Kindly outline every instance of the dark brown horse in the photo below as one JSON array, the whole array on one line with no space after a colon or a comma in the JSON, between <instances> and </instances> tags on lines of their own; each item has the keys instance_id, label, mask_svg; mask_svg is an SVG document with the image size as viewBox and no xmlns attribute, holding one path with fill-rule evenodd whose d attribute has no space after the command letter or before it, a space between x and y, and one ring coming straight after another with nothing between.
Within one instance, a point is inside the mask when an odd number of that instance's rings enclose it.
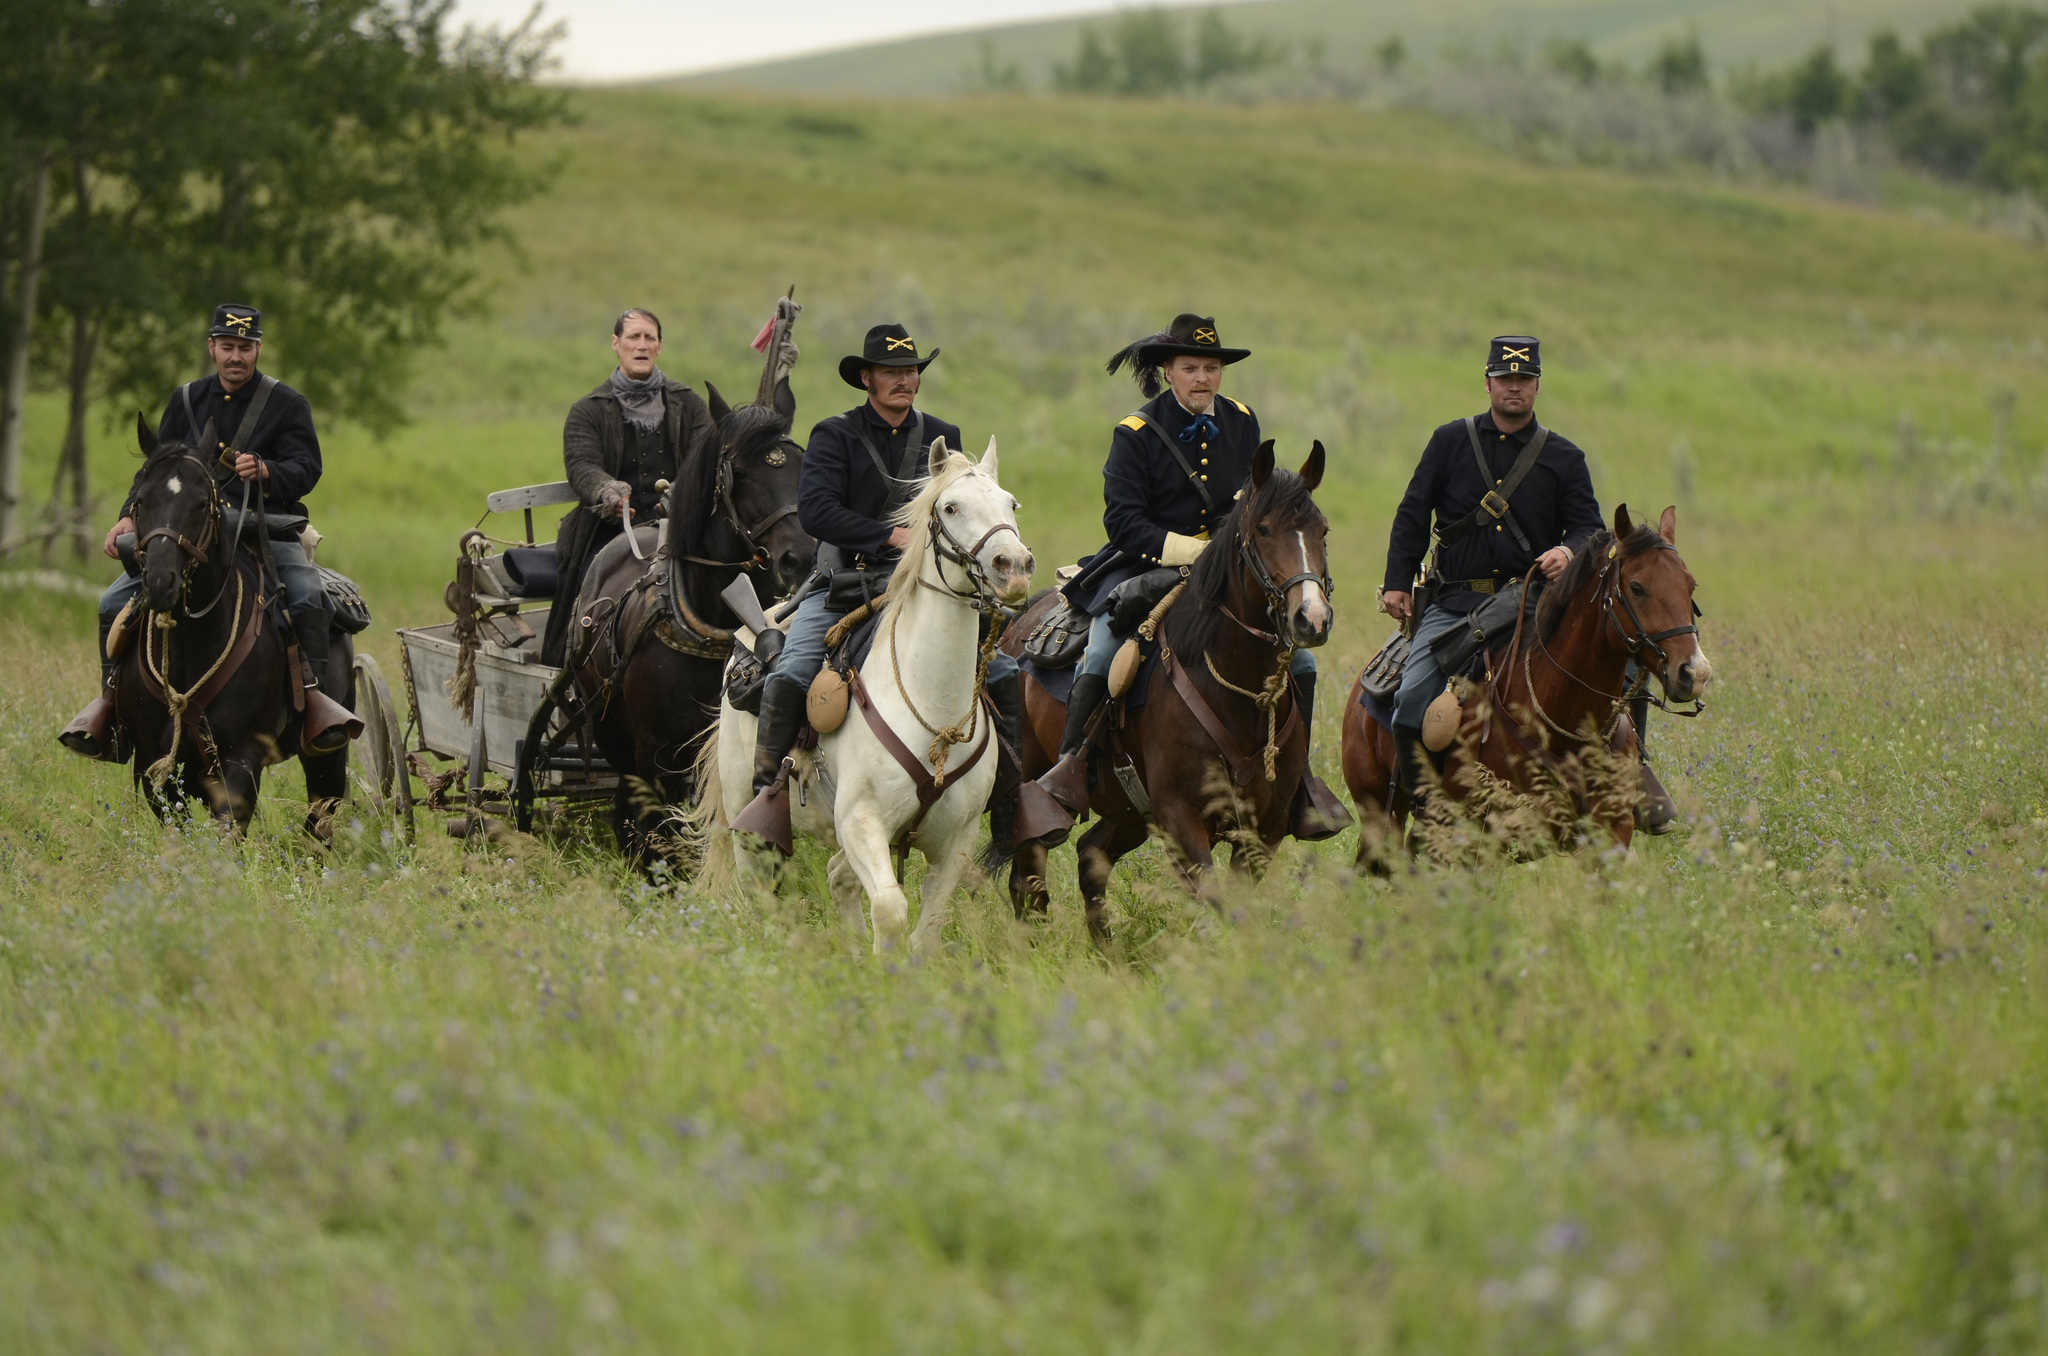
<instances>
[{"instance_id":1,"label":"dark brown horse","mask_svg":"<svg viewBox=\"0 0 2048 1356\"><path fill-rule=\"evenodd\" d=\"M1623 848L1630 844L1634 828L1635 735L1625 710L1633 693L1625 673L1633 660L1639 688L1655 677L1671 702L1696 702L1713 676L1693 622L1694 579L1675 547L1675 508L1665 508L1658 528L1634 524L1624 504L1616 510L1613 533L1597 532L1528 609L1507 647L1492 657L1490 680L1464 703L1457 739L1450 747L1441 786L1456 803L1504 785L1520 795L1568 800L1570 813L1549 820L1567 830L1588 813L1604 824ZM1360 813L1359 863L1378 872L1387 871L1408 819L1408 795L1391 792L1394 744L1391 732L1368 715L1353 682L1342 720L1342 757L1345 776ZM1589 784L1587 763L1619 758L1618 796Z\"/></svg>"},{"instance_id":2,"label":"dark brown horse","mask_svg":"<svg viewBox=\"0 0 2048 1356\"><path fill-rule=\"evenodd\" d=\"M159 441L139 418L138 439L146 461L137 482L133 513L143 583L114 676L117 722L133 742L135 777L159 815L202 804L224 828L243 833L255 811L264 767L297 753L305 718L295 707L288 678L286 644L262 601L269 601L257 557L253 522L241 537L223 536L224 510L241 482L190 446ZM307 761L313 799L338 798L345 790L346 750ZM352 647L339 635L331 651L331 672L352 674ZM211 426L200 435L204 446L214 442Z\"/></svg>"},{"instance_id":3,"label":"dark brown horse","mask_svg":"<svg viewBox=\"0 0 2048 1356\"><path fill-rule=\"evenodd\" d=\"M1213 901L1214 846L1233 842L1232 864L1257 874L1289 831L1294 793L1305 769L1309 739L1288 671L1294 649L1325 644L1333 621L1326 561L1327 520L1311 498L1323 475L1326 454L1318 442L1298 474L1275 467L1271 440L1258 449L1243 496L1215 531L1159 628L1162 654L1150 673L1146 701L1099 746L1088 806L1100 819L1077 840L1080 886L1091 936L1107 940L1106 889L1116 861L1145 842L1152 822L1165 834L1183 879L1194 893ZM1064 707L1035 682L1025 684L1024 777L1038 778L1051 766L1064 728ZM1018 915L1047 907L1046 848L1035 841L1019 848L1013 859L1009 890ZM1048 593L1009 626L1002 644L1014 655L1055 599Z\"/></svg>"},{"instance_id":4,"label":"dark brown horse","mask_svg":"<svg viewBox=\"0 0 2048 1356\"><path fill-rule=\"evenodd\" d=\"M812 571L816 545L796 521L796 498L804 451L788 434L796 405L784 380L771 402L729 408L713 387L708 394L719 437L687 456L666 496L667 532L658 551L653 527L635 527L645 562L635 557L624 534L593 558L575 605L569 650L575 702L592 717L596 743L611 766L625 775L614 803L614 825L622 852L643 864L657 845L652 835L666 812L649 791L671 806L695 801L694 759L698 743L715 722L733 631L742 624L719 595L736 577L748 576L765 604L797 587Z\"/></svg>"}]
</instances>

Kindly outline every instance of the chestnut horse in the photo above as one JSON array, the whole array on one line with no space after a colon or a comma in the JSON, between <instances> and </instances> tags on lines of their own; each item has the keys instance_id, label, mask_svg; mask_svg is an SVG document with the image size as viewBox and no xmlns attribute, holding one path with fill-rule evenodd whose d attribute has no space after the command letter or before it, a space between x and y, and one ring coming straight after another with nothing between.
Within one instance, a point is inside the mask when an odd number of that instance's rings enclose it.
<instances>
[{"instance_id":1,"label":"chestnut horse","mask_svg":"<svg viewBox=\"0 0 2048 1356\"><path fill-rule=\"evenodd\" d=\"M1334 620L1326 560L1327 520L1311 498L1324 473L1325 451L1318 441L1299 473L1277 468L1270 439L1258 449L1242 496L1215 531L1159 627L1162 655L1151 671L1144 706L1121 712L1121 728L1100 741L1093 763L1089 807L1100 819L1077 840L1080 888L1092 937L1107 940L1106 891L1115 862L1147 841L1149 823L1157 823L1191 892L1214 903L1214 846L1233 842L1232 866L1257 874L1290 830L1292 800L1307 763L1308 735L1288 672L1293 650L1324 645ZM1035 682L1026 684L1023 776L1036 779L1051 767L1064 729L1065 708ZM1018 915L1047 908L1046 847L1036 842L1020 845L1012 859L1010 894ZM1015 655L1055 597L1048 593L1009 626L1002 645ZM1134 773L1138 802L1122 780Z\"/></svg>"},{"instance_id":2,"label":"chestnut horse","mask_svg":"<svg viewBox=\"0 0 2048 1356\"><path fill-rule=\"evenodd\" d=\"M1671 702L1697 701L1713 676L1694 623L1694 579L1675 547L1676 508L1665 508L1658 528L1633 524L1625 504L1616 510L1613 533L1596 532L1526 612L1507 648L1492 657L1491 675L1481 694L1465 703L1458 735L1449 750L1441 792L1462 803L1489 782L1503 783L1524 795L1569 791L1576 815L1595 814L1623 848L1631 843L1634 824L1629 798L1599 797L1585 783L1583 756L1597 739L1634 771L1635 734L1625 711L1630 700L1654 676ZM1390 794L1395 754L1392 733L1366 713L1355 680L1344 709L1341 744L1344 774L1360 814L1359 865L1383 874L1408 821L1407 796ZM1626 677L1631 660L1637 667L1636 687Z\"/></svg>"}]
</instances>

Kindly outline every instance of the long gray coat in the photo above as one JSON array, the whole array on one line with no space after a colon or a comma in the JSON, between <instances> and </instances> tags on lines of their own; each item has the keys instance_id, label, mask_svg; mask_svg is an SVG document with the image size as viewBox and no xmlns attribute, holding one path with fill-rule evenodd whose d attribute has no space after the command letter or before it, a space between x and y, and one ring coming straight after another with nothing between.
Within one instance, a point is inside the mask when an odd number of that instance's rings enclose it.
<instances>
[{"instance_id":1,"label":"long gray coat","mask_svg":"<svg viewBox=\"0 0 2048 1356\"><path fill-rule=\"evenodd\" d=\"M608 380L571 406L565 421L563 442L566 477L582 502L562 518L557 537L559 580L557 594L543 641L542 662L559 666L564 661L570 616L589 560L618 527L616 518L597 516L596 507L605 493L623 482L618 479L625 445L624 419ZM677 449L677 467L717 440L717 429L705 401L686 385L670 378L665 389L666 446ZM675 480L676 465L663 474Z\"/></svg>"}]
</instances>

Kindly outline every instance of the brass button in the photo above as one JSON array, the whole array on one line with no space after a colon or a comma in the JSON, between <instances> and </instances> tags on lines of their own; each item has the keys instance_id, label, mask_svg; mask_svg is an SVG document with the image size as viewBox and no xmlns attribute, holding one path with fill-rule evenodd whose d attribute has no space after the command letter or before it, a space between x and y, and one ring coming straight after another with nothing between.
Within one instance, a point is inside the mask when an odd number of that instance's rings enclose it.
<instances>
[{"instance_id":1,"label":"brass button","mask_svg":"<svg viewBox=\"0 0 2048 1356\"><path fill-rule=\"evenodd\" d=\"M1206 441L1200 445L1201 450L1206 450L1208 445L1207 445Z\"/></svg>"},{"instance_id":2,"label":"brass button","mask_svg":"<svg viewBox=\"0 0 2048 1356\"><path fill-rule=\"evenodd\" d=\"M1497 533L1498 532L1504 531L1504 527L1497 524L1496 529Z\"/></svg>"},{"instance_id":3,"label":"brass button","mask_svg":"<svg viewBox=\"0 0 2048 1356\"><path fill-rule=\"evenodd\" d=\"M1200 476L1200 480L1206 483L1209 478L1206 474Z\"/></svg>"},{"instance_id":4,"label":"brass button","mask_svg":"<svg viewBox=\"0 0 2048 1356\"><path fill-rule=\"evenodd\" d=\"M1201 458L1201 464L1205 466L1209 464L1209 459L1205 458Z\"/></svg>"}]
</instances>

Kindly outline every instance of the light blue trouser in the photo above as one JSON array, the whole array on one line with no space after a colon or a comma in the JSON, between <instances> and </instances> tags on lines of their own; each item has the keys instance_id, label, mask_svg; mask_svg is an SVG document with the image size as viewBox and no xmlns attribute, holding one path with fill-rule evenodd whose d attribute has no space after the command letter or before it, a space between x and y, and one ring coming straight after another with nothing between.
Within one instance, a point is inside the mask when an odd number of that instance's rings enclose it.
<instances>
[{"instance_id":1,"label":"light blue trouser","mask_svg":"<svg viewBox=\"0 0 2048 1356\"><path fill-rule=\"evenodd\" d=\"M1394 726L1419 732L1428 705L1444 690L1446 680L1430 649L1430 642L1458 626L1463 620L1463 614L1453 613L1440 606L1433 605L1424 612L1417 626L1394 704Z\"/></svg>"},{"instance_id":2,"label":"light blue trouser","mask_svg":"<svg viewBox=\"0 0 2048 1356\"><path fill-rule=\"evenodd\" d=\"M1092 619L1087 647L1079 664L1079 672L1107 677L1116 653L1123 643L1112 634L1109 612L1105 611ZM1315 674L1317 670L1314 651L1298 647L1292 654L1290 673L1297 678Z\"/></svg>"},{"instance_id":3,"label":"light blue trouser","mask_svg":"<svg viewBox=\"0 0 2048 1356\"><path fill-rule=\"evenodd\" d=\"M285 595L287 610L296 622L317 614L320 637L326 636L330 620L325 589L317 569L307 558L302 546L297 540L272 540L272 552ZM124 571L102 594L98 606L101 617L111 619L142 587L141 577L129 577Z\"/></svg>"},{"instance_id":4,"label":"light blue trouser","mask_svg":"<svg viewBox=\"0 0 2048 1356\"><path fill-rule=\"evenodd\" d=\"M825 634L846 614L828 609L826 594L821 590L813 593L799 604L787 627L787 638L768 681L788 683L806 692L825 662ZM1015 659L998 649L991 659L987 677L991 683L1015 675L1018 669Z\"/></svg>"}]
</instances>

